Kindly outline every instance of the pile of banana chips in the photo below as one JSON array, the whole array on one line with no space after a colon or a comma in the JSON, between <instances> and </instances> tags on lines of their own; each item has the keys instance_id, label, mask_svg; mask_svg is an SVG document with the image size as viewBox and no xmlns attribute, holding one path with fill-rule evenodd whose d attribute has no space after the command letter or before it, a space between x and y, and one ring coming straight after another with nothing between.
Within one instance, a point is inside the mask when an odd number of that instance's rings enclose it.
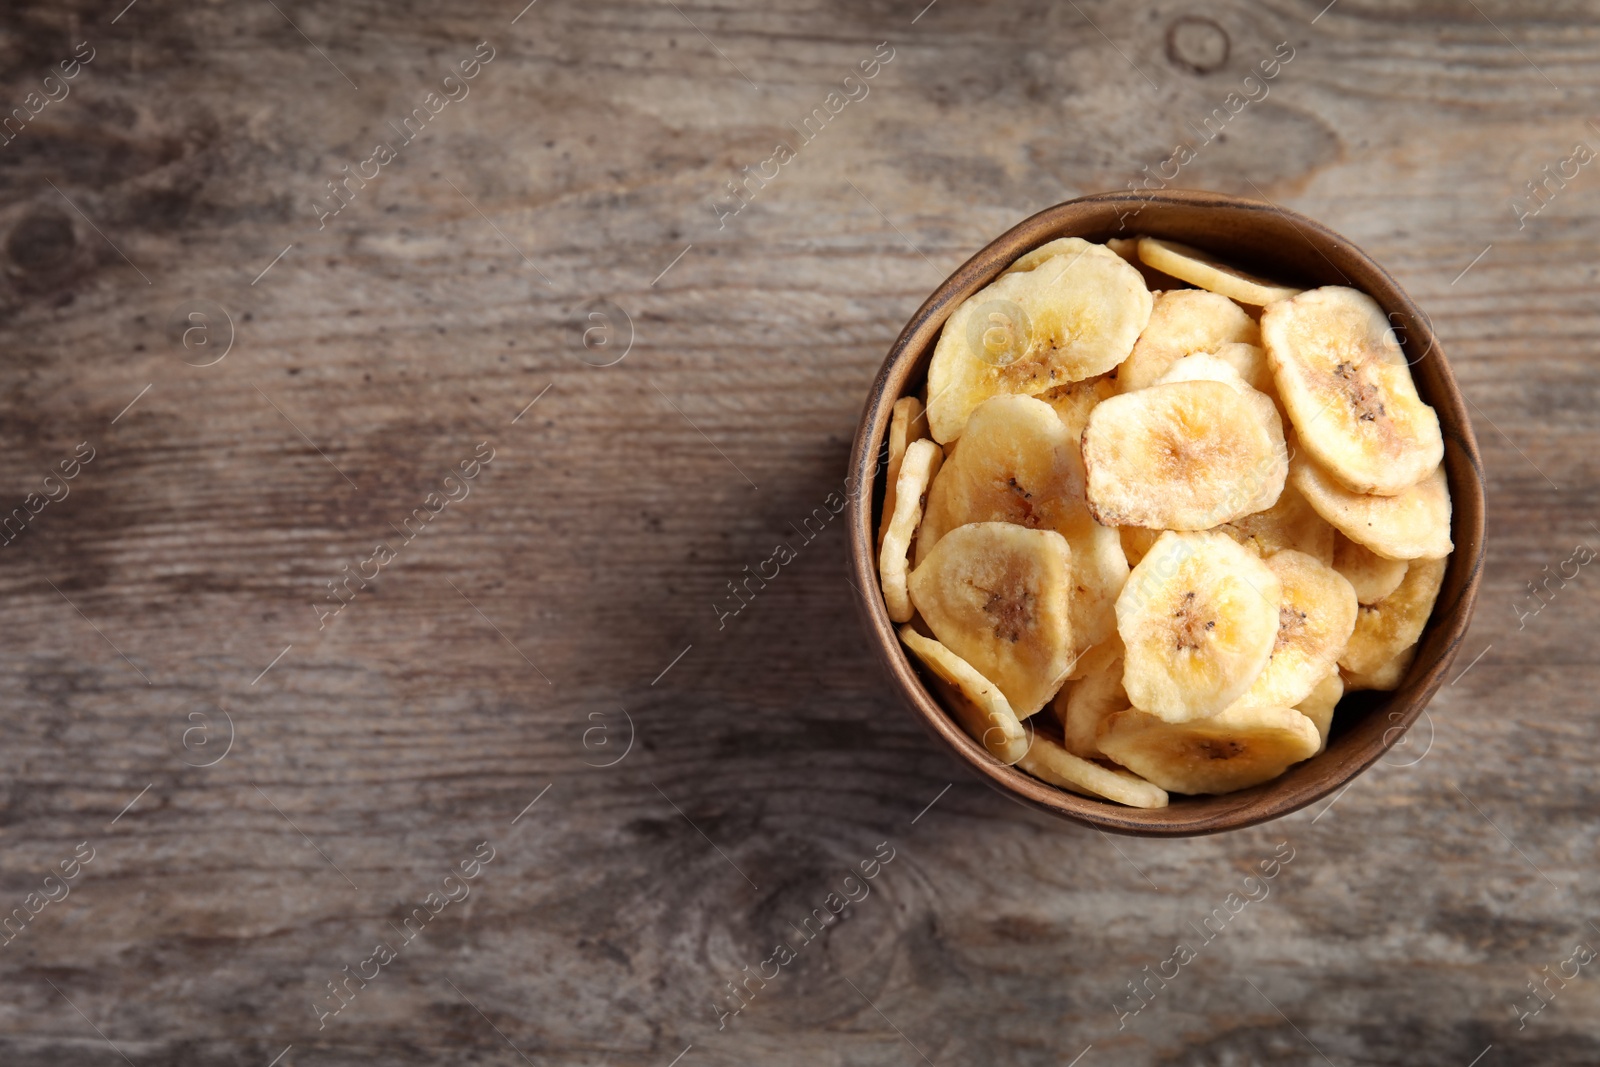
<instances>
[{"instance_id":1,"label":"pile of banana chips","mask_svg":"<svg viewBox=\"0 0 1600 1067\"><path fill-rule=\"evenodd\" d=\"M949 315L935 348L922 397L901 397L892 410L885 496L878 538L883 601L904 642L931 672L950 712L996 758L1060 788L1136 807L1164 807L1172 794L1221 794L1263 783L1324 748L1336 707L1346 690L1397 688L1410 666L1454 546L1438 416L1421 398L1387 316L1368 294L1339 285L1298 291L1232 268L1199 249L1147 237L1096 243L1065 237L1029 252Z\"/></svg>"}]
</instances>

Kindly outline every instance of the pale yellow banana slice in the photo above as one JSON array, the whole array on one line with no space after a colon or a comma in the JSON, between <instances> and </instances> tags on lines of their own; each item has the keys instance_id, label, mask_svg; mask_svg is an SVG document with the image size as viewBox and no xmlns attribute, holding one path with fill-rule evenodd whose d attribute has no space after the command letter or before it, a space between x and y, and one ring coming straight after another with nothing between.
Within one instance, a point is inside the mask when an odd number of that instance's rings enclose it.
<instances>
[{"instance_id":1,"label":"pale yellow banana slice","mask_svg":"<svg viewBox=\"0 0 1600 1067\"><path fill-rule=\"evenodd\" d=\"M1137 251L1137 238L1111 238L1105 241L1105 246L1120 256L1126 261L1136 266L1140 263Z\"/></svg>"},{"instance_id":2,"label":"pale yellow banana slice","mask_svg":"<svg viewBox=\"0 0 1600 1067\"><path fill-rule=\"evenodd\" d=\"M1094 378L1055 387L1039 395L1039 399L1049 404L1055 411L1074 442L1079 442L1090 413L1094 407L1117 392L1115 380L1106 374Z\"/></svg>"},{"instance_id":3,"label":"pale yellow banana slice","mask_svg":"<svg viewBox=\"0 0 1600 1067\"><path fill-rule=\"evenodd\" d=\"M1078 757L1043 735L1036 735L1028 752L1015 764L1022 770L1048 783L1079 793L1106 799L1129 806L1149 809L1166 807L1169 801L1166 791L1126 770L1109 768Z\"/></svg>"},{"instance_id":4,"label":"pale yellow banana slice","mask_svg":"<svg viewBox=\"0 0 1600 1067\"><path fill-rule=\"evenodd\" d=\"M1113 605L1129 570L1116 531L1099 525L1090 517L1084 495L1084 476L1076 439L1047 402L1027 396L1000 396L984 402L973 413L959 448L941 470L928 494L926 513L917 537L916 558L920 565L950 530L974 522L1006 522L1033 529L1051 529L1065 537L1071 547L1073 564L1070 609L1074 638L1081 650L1104 640L1115 628Z\"/></svg>"},{"instance_id":5,"label":"pale yellow banana slice","mask_svg":"<svg viewBox=\"0 0 1600 1067\"><path fill-rule=\"evenodd\" d=\"M1351 675L1373 675L1409 647L1417 643L1431 613L1442 583L1447 563L1446 559L1416 559L1409 563L1405 577L1393 593L1374 604L1361 606L1353 633L1338 662Z\"/></svg>"},{"instance_id":6,"label":"pale yellow banana slice","mask_svg":"<svg viewBox=\"0 0 1600 1067\"><path fill-rule=\"evenodd\" d=\"M1152 299L1139 272L1110 250L1073 237L1055 243L1061 249L1029 270L1007 272L959 306L943 326L928 370L928 418L931 435L942 444L960 438L971 412L988 397L1004 394L1037 394L1051 387L1105 373L1124 361L1149 318Z\"/></svg>"},{"instance_id":7,"label":"pale yellow banana slice","mask_svg":"<svg viewBox=\"0 0 1600 1067\"><path fill-rule=\"evenodd\" d=\"M1096 521L1108 526L1138 526L1171 530L1205 530L1258 510L1260 500L1276 500L1288 469L1282 434L1275 438L1250 400L1235 388L1213 381L1187 381L1154 386L1108 399L1092 409L1082 440L1089 508Z\"/></svg>"},{"instance_id":8,"label":"pale yellow banana slice","mask_svg":"<svg viewBox=\"0 0 1600 1067\"><path fill-rule=\"evenodd\" d=\"M1078 238L1057 238L1025 253L1008 266L1003 274L1031 271L1046 261L1058 255L1076 255L1082 252L1084 245L1090 243Z\"/></svg>"},{"instance_id":9,"label":"pale yellow banana slice","mask_svg":"<svg viewBox=\"0 0 1600 1067\"><path fill-rule=\"evenodd\" d=\"M1392 691L1398 688L1409 670L1417 655L1417 646L1413 645L1403 650L1371 672L1362 673L1340 668L1340 672L1347 689L1351 691L1365 690Z\"/></svg>"},{"instance_id":10,"label":"pale yellow banana slice","mask_svg":"<svg viewBox=\"0 0 1600 1067\"><path fill-rule=\"evenodd\" d=\"M1117 628L1126 650L1123 684L1133 706L1173 722L1204 718L1225 710L1246 691L1271 658L1279 628L1280 580L1255 553L1221 533L1168 533L1163 534L1132 572L1116 604Z\"/></svg>"},{"instance_id":11,"label":"pale yellow banana slice","mask_svg":"<svg viewBox=\"0 0 1600 1067\"><path fill-rule=\"evenodd\" d=\"M1151 529L1133 526L1118 527L1119 536L1126 560L1130 566L1137 565L1164 531L1159 529Z\"/></svg>"},{"instance_id":12,"label":"pale yellow banana slice","mask_svg":"<svg viewBox=\"0 0 1600 1067\"><path fill-rule=\"evenodd\" d=\"M897 400L893 406L888 434L888 453L885 474L885 494L877 543L880 549L894 512L897 495L897 480L906 449L911 442L926 437L926 421L923 417L923 405L917 398L908 396Z\"/></svg>"},{"instance_id":13,"label":"pale yellow banana slice","mask_svg":"<svg viewBox=\"0 0 1600 1067\"><path fill-rule=\"evenodd\" d=\"M1136 709L1110 715L1099 736L1099 745L1112 759L1169 792L1189 794L1223 794L1246 788L1275 778L1293 764L1315 755L1321 746L1318 729L1308 717L1290 708L1256 708L1233 709L1201 721L1170 723Z\"/></svg>"},{"instance_id":14,"label":"pale yellow banana slice","mask_svg":"<svg viewBox=\"0 0 1600 1067\"><path fill-rule=\"evenodd\" d=\"M1283 483L1275 475L1280 466L1286 477L1288 469L1288 454L1281 417L1277 406L1270 396L1252 387L1229 361L1210 353L1196 353L1179 359L1154 383L1159 385L1185 381L1215 381L1231 386L1255 408L1280 458L1272 464L1273 476L1261 480L1259 495L1247 505L1250 514L1270 508L1280 495ZM1248 345L1231 345L1226 348L1260 350Z\"/></svg>"},{"instance_id":15,"label":"pale yellow banana slice","mask_svg":"<svg viewBox=\"0 0 1600 1067\"><path fill-rule=\"evenodd\" d=\"M940 688L947 706L968 734L998 760L1013 765L1027 753L1029 745L1029 735L1010 707L1000 690L965 661L937 641L919 634L911 626L903 626L900 631L901 640L915 653L943 684Z\"/></svg>"},{"instance_id":16,"label":"pale yellow banana slice","mask_svg":"<svg viewBox=\"0 0 1600 1067\"><path fill-rule=\"evenodd\" d=\"M1336 667L1320 680L1309 695L1294 708L1310 719L1317 728L1320 740L1318 751L1323 751L1326 747L1336 706L1343 695L1345 687L1339 671Z\"/></svg>"},{"instance_id":17,"label":"pale yellow banana slice","mask_svg":"<svg viewBox=\"0 0 1600 1067\"><path fill-rule=\"evenodd\" d=\"M1269 660L1244 693L1234 702L1236 706L1294 707L1311 695L1319 681L1335 669L1356 624L1358 605L1353 587L1341 574L1305 553L1286 548L1265 558L1265 565L1279 580L1281 590L1277 632Z\"/></svg>"},{"instance_id":18,"label":"pale yellow banana slice","mask_svg":"<svg viewBox=\"0 0 1600 1067\"><path fill-rule=\"evenodd\" d=\"M1139 257L1153 268L1209 291L1220 294L1240 303L1260 307L1293 297L1302 290L1269 281L1225 264L1201 250L1180 243L1145 237L1139 241Z\"/></svg>"},{"instance_id":19,"label":"pale yellow banana slice","mask_svg":"<svg viewBox=\"0 0 1600 1067\"><path fill-rule=\"evenodd\" d=\"M935 442L923 438L908 445L897 476L895 507L879 550L880 577L888 615L893 622L908 622L912 617L913 609L907 590L908 557L912 539L922 519L927 491L942 462L942 452Z\"/></svg>"},{"instance_id":20,"label":"pale yellow banana slice","mask_svg":"<svg viewBox=\"0 0 1600 1067\"><path fill-rule=\"evenodd\" d=\"M1260 344L1259 327L1236 303L1223 296L1200 289L1176 289L1162 292L1155 298L1150 319L1129 356L1116 370L1117 391L1127 393L1149 387L1178 359L1196 352L1212 352L1229 343Z\"/></svg>"},{"instance_id":21,"label":"pale yellow banana slice","mask_svg":"<svg viewBox=\"0 0 1600 1067\"><path fill-rule=\"evenodd\" d=\"M1331 286L1308 291L1265 310L1262 320L1263 339L1281 399L1304 449L1352 492L1393 496L1416 484L1441 463L1444 448L1436 412L1420 398L1388 319L1374 299L1352 288Z\"/></svg>"},{"instance_id":22,"label":"pale yellow banana slice","mask_svg":"<svg viewBox=\"0 0 1600 1067\"><path fill-rule=\"evenodd\" d=\"M1267 510L1244 516L1217 528L1242 543L1253 546L1263 557L1286 548L1297 549L1331 566L1333 559L1335 529L1315 511L1295 486L1291 478L1274 504Z\"/></svg>"},{"instance_id":23,"label":"pale yellow banana slice","mask_svg":"<svg viewBox=\"0 0 1600 1067\"><path fill-rule=\"evenodd\" d=\"M1403 579L1407 569L1407 562L1381 556L1359 543L1351 540L1342 533L1336 533L1333 565L1353 586L1360 604L1374 604L1393 592Z\"/></svg>"},{"instance_id":24,"label":"pale yellow banana slice","mask_svg":"<svg viewBox=\"0 0 1600 1067\"><path fill-rule=\"evenodd\" d=\"M1033 530L1002 522L982 522L961 526L945 535L909 578L910 599L938 640L998 687L1017 716L1024 719L1041 709L1061 686L1074 663L1068 605L1072 555L1065 539L1052 530Z\"/></svg>"},{"instance_id":25,"label":"pale yellow banana slice","mask_svg":"<svg viewBox=\"0 0 1600 1067\"><path fill-rule=\"evenodd\" d=\"M1392 497L1353 493L1303 452L1292 459L1290 481L1318 513L1351 540L1366 546L1377 554L1394 559L1439 558L1453 551L1451 536L1451 500L1443 466L1437 467L1417 484Z\"/></svg>"},{"instance_id":26,"label":"pale yellow banana slice","mask_svg":"<svg viewBox=\"0 0 1600 1067\"><path fill-rule=\"evenodd\" d=\"M1114 633L1111 639L1086 653L1081 659L1082 676L1071 688L1055 699L1053 707L1062 726L1064 745L1069 752L1083 759L1104 758L1096 742L1097 729L1107 716L1132 706L1123 687L1123 646Z\"/></svg>"},{"instance_id":27,"label":"pale yellow banana slice","mask_svg":"<svg viewBox=\"0 0 1600 1067\"><path fill-rule=\"evenodd\" d=\"M1276 385L1264 348L1257 344L1233 342L1219 345L1208 354L1229 364L1250 387L1273 399L1276 407Z\"/></svg>"}]
</instances>

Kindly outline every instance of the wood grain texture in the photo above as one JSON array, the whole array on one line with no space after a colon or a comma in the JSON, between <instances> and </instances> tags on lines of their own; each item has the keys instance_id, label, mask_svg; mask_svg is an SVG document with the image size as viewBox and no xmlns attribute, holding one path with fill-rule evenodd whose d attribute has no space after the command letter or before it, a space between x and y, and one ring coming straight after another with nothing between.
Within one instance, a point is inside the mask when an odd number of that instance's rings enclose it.
<instances>
[{"instance_id":1,"label":"wood grain texture","mask_svg":"<svg viewBox=\"0 0 1600 1067\"><path fill-rule=\"evenodd\" d=\"M96 50L70 87L0 149L0 488L13 508L85 440L96 456L1 554L5 742L0 754L0 907L19 908L81 841L96 850L70 887L0 950L0 1062L30 1065L642 1064L1069 1064L1183 1065L1368 1063L1443 1066L1592 1063L1600 1033L1600 977L1588 966L1519 1029L1529 983L1599 938L1595 578L1587 567L1531 618L1528 586L1586 542L1597 547L1597 171L1585 166L1521 229L1510 202L1595 131L1600 29L1583 5L1271 3L679 3L498 4L139 3L14 5L0 21L0 108L16 108L81 41ZM1283 40L1296 56L1176 183L1274 199L1343 232L1389 269L1431 317L1474 414L1488 485L1487 562L1476 622L1411 754L1376 767L1336 800L1257 829L1197 841L1112 841L1011 805L959 769L895 702L853 619L842 523L825 527L739 614L717 621L729 589L841 483L860 406L886 348L934 284L994 235L1050 203L1125 184L1163 159ZM885 841L897 851L871 889L719 1030L713 1003ZM486 839L496 859L320 1031L314 1003ZM485 40L495 58L323 228L311 204ZM485 440L495 460L323 630L313 607ZM724 227L711 205L886 40L895 58ZM186 366L167 320L204 298L233 316L234 347L213 367ZM1207 944L1195 930L1283 840L1295 859ZM1120 1030L1117 1009L1182 940L1198 955ZM582 341L596 310L628 355L611 367Z\"/></svg>"}]
</instances>

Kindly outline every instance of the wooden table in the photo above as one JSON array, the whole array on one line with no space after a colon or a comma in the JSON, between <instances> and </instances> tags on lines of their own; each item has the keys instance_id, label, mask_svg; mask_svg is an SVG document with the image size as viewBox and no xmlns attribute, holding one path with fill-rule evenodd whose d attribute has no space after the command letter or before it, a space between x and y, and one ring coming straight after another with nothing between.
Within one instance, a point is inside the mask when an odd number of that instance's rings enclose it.
<instances>
[{"instance_id":1,"label":"wooden table","mask_svg":"<svg viewBox=\"0 0 1600 1067\"><path fill-rule=\"evenodd\" d=\"M1600 1038L1600 968L1562 962L1600 941L1597 874L1596 579L1587 568L1534 616L1528 585L1600 535L1596 525L1597 167L1575 163L1519 209L1527 184L1600 140L1594 113L1600 31L1579 5L1169 4L576 4L135 3L14 6L0 31L5 107L24 108L0 147L4 506L23 509L3 550L5 742L0 760L0 906L24 909L0 955L0 1063L64 1065L750 1064L1587 1064ZM1142 178L1210 116L1283 41L1293 57L1171 183L1267 197L1325 220L1387 264L1432 316L1477 418L1491 501L1484 594L1455 679L1433 701L1429 728L1331 802L1247 833L1178 842L1115 840L1030 814L968 778L897 706L864 649L844 575L842 522L827 528L735 615L728 590L840 484L860 404L890 340L933 285L991 236L1045 205ZM796 929L863 862L887 855L857 903L812 941ZM1261 860L1289 854L1265 898L1234 910L1227 901ZM1131 994L1185 943L1196 957Z\"/></svg>"}]
</instances>

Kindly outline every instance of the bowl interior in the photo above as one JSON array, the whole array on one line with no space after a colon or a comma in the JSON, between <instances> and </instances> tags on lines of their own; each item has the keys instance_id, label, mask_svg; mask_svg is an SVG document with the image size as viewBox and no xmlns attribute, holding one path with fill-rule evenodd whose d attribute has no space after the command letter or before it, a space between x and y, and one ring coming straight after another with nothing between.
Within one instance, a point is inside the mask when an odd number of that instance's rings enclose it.
<instances>
[{"instance_id":1,"label":"bowl interior","mask_svg":"<svg viewBox=\"0 0 1600 1067\"><path fill-rule=\"evenodd\" d=\"M1027 219L981 250L948 278L918 310L893 346L868 401L852 454L851 558L867 633L901 693L925 725L991 784L1013 798L1059 816L1110 831L1144 835L1184 836L1241 828L1294 811L1336 790L1375 761L1405 736L1441 683L1470 620L1481 568L1484 500L1479 456L1465 406L1428 319L1389 276L1350 242L1308 218L1266 203L1210 193L1166 191L1156 194L1102 194L1058 205ZM924 675L899 640L878 593L875 534L883 493L881 474L890 411L896 398L920 390L943 319L1020 255L1052 239L1075 235L1095 242L1138 233L1189 243L1261 276L1307 287L1344 284L1367 292L1389 314L1422 398L1437 410L1445 445L1444 462L1453 503L1452 536L1455 546L1432 616L1420 640L1416 661L1397 691L1350 693L1341 701L1326 751L1265 784L1219 797L1174 797L1168 809L1135 809L1065 792L995 760L946 713ZM1414 762L1431 742L1431 720L1425 720L1394 761ZM1028 721L1043 725L1048 709Z\"/></svg>"}]
</instances>

